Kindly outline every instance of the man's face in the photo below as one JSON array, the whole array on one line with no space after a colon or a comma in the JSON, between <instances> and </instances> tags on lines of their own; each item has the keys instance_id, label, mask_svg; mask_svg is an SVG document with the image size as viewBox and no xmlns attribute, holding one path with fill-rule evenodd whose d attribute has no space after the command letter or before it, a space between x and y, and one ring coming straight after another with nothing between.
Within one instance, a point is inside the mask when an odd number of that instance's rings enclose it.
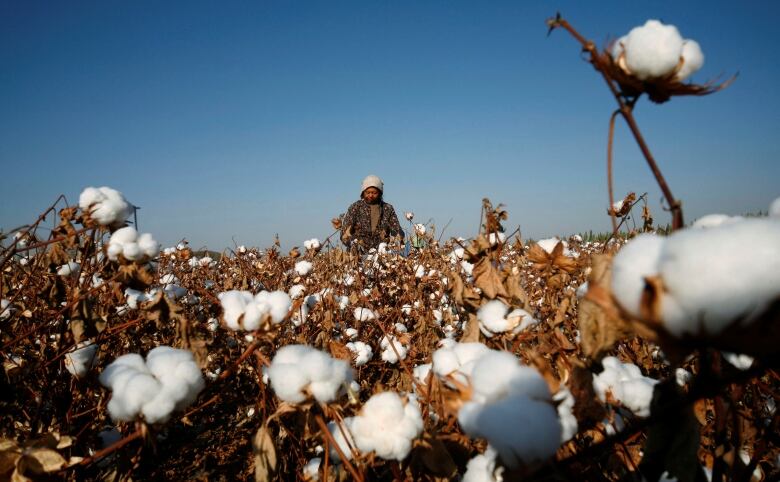
<instances>
[{"instance_id":1,"label":"man's face","mask_svg":"<svg viewBox=\"0 0 780 482\"><path fill-rule=\"evenodd\" d=\"M373 187L369 187L363 192L363 196L366 202L372 204L377 202L380 196L380 191Z\"/></svg>"}]
</instances>

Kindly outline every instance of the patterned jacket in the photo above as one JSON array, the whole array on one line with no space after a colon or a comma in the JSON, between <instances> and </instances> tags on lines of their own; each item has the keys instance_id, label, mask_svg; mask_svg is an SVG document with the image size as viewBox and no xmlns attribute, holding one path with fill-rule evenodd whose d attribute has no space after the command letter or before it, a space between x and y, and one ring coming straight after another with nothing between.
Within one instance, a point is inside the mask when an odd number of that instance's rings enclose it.
<instances>
[{"instance_id":1,"label":"patterned jacket","mask_svg":"<svg viewBox=\"0 0 780 482\"><path fill-rule=\"evenodd\" d=\"M404 234L400 226L398 218L392 205L380 200L380 218L375 232L371 233L371 226L370 205L362 198L351 205L343 219L341 230L341 241L350 248L356 243L366 249L378 246L380 242L389 240L391 236L399 236L403 238Z\"/></svg>"}]
</instances>

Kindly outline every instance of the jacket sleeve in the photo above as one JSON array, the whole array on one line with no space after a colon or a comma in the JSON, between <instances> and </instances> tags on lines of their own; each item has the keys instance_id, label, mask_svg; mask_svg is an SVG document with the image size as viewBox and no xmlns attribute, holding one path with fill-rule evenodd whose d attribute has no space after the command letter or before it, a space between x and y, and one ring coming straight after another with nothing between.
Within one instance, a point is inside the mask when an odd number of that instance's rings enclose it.
<instances>
[{"instance_id":1,"label":"jacket sleeve","mask_svg":"<svg viewBox=\"0 0 780 482\"><path fill-rule=\"evenodd\" d=\"M392 205L388 204L386 206L388 209L388 234L391 236L400 236L403 240L404 236L404 231L401 229L398 218Z\"/></svg>"},{"instance_id":2,"label":"jacket sleeve","mask_svg":"<svg viewBox=\"0 0 780 482\"><path fill-rule=\"evenodd\" d=\"M342 220L342 223L340 237L342 243L349 247L354 237L355 209L355 204L351 204L347 211L347 212ZM350 235L347 236L348 231L350 231Z\"/></svg>"}]
</instances>

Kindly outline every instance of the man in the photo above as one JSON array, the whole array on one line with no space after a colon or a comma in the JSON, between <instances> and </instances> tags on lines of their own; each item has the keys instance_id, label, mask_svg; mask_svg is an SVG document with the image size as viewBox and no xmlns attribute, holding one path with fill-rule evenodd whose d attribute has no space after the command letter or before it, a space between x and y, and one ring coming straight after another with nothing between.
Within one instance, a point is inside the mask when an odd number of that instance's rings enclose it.
<instances>
[{"instance_id":1,"label":"man","mask_svg":"<svg viewBox=\"0 0 780 482\"><path fill-rule=\"evenodd\" d=\"M366 250L377 247L379 243L389 241L392 236L399 236L402 240L404 235L395 212L393 206L383 201L383 181L375 175L369 175L363 180L361 188L361 199L353 203L349 208L342 222L341 235L342 242L350 249Z\"/></svg>"}]
</instances>

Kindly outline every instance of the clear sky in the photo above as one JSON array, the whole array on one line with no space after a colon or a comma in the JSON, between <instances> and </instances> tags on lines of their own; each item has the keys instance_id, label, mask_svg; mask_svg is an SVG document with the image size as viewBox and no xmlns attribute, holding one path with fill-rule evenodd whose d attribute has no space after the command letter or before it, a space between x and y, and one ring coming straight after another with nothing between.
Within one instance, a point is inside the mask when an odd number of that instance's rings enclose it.
<instances>
[{"instance_id":1,"label":"clear sky","mask_svg":"<svg viewBox=\"0 0 780 482\"><path fill-rule=\"evenodd\" d=\"M714 211L733 214L763 210L780 194L780 68L776 22L780 15L780 2L653 2L389 1L292 1L206 2L113 1L75 2L0 0L0 226L5 231L32 221L62 193L74 204L84 186L111 186L140 207L139 227L167 246L185 237L194 247L269 246L277 232L286 247L331 234L330 220L358 198L361 179L372 172L385 180L385 198L399 213L411 209L421 221L433 220L440 229L452 218L445 235L475 235L482 197L508 205L507 228L537 238L586 230L608 230L605 160L608 119L616 105L599 75L581 58L578 44L562 30L546 36L545 20L559 10L584 35L602 45L652 17L677 26L684 37L700 42L706 64L692 79L699 82L739 72L739 79L724 92L701 98L678 98L659 106L642 99L635 115L673 190L683 200L687 221ZM616 192L649 192L655 218L667 222L653 178L624 124L618 123L615 156Z\"/></svg>"}]
</instances>

